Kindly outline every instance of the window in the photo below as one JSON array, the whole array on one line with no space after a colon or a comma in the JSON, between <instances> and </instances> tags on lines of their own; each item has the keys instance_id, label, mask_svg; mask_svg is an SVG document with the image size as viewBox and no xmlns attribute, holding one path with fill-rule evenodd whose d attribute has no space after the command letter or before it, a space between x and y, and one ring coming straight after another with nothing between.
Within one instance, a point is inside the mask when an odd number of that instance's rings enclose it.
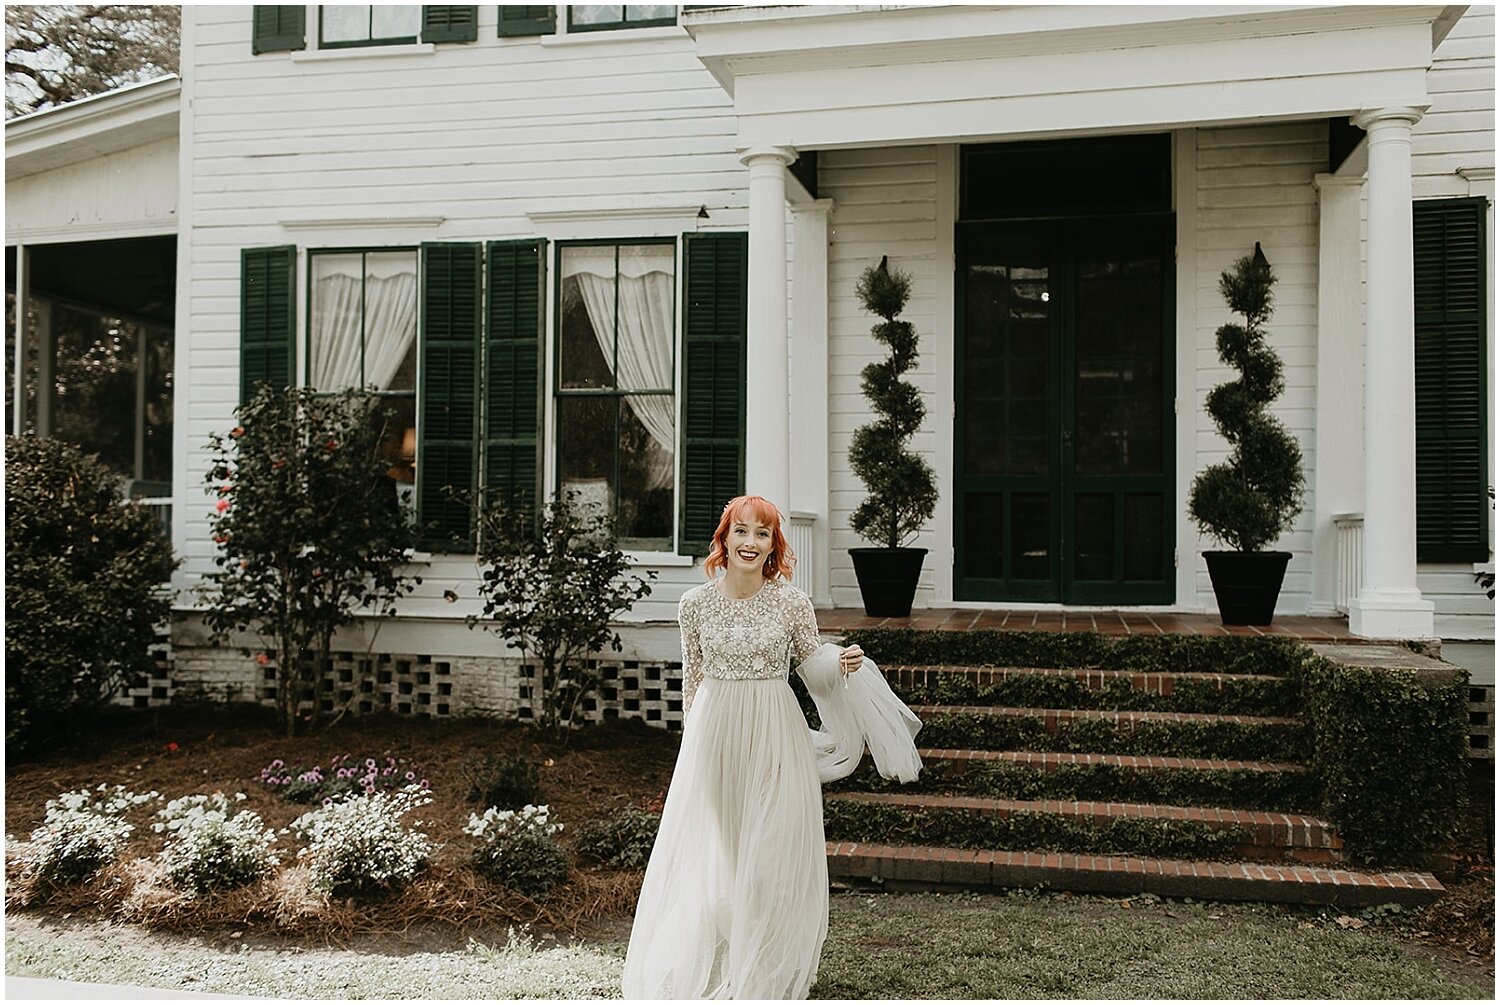
<instances>
[{"instance_id":1,"label":"window","mask_svg":"<svg viewBox=\"0 0 1500 1005\"><path fill-rule=\"evenodd\" d=\"M615 512L621 546L639 550L672 550L676 507L675 293L676 262L675 241L649 243L565 245L559 251L556 417L559 487Z\"/></svg>"},{"instance_id":2,"label":"window","mask_svg":"<svg viewBox=\"0 0 1500 1005\"><path fill-rule=\"evenodd\" d=\"M387 398L394 415L385 448L394 480L403 485L415 484L417 337L417 249L403 249L309 251L307 385L327 392L352 387L372 387Z\"/></svg>"},{"instance_id":3,"label":"window","mask_svg":"<svg viewBox=\"0 0 1500 1005\"><path fill-rule=\"evenodd\" d=\"M332 48L416 43L422 26L422 9L420 5L321 5L320 10L320 48Z\"/></svg>"},{"instance_id":4,"label":"window","mask_svg":"<svg viewBox=\"0 0 1500 1005\"><path fill-rule=\"evenodd\" d=\"M1485 199L1418 200L1413 207L1414 257L1416 452L1416 511L1418 560L1426 562L1485 562L1490 557L1488 537L1486 346L1487 295L1486 278L1491 272L1486 253Z\"/></svg>"},{"instance_id":5,"label":"window","mask_svg":"<svg viewBox=\"0 0 1500 1005\"><path fill-rule=\"evenodd\" d=\"M568 31L575 32L631 28L651 26L672 25L676 23L677 5L573 5L568 7Z\"/></svg>"}]
</instances>

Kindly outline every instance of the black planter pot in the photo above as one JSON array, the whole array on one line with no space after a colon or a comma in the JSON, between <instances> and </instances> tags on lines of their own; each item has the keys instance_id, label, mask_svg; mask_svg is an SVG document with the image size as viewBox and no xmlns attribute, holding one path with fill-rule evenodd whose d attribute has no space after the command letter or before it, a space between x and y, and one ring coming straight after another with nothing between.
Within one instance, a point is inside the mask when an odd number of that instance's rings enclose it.
<instances>
[{"instance_id":1,"label":"black planter pot","mask_svg":"<svg viewBox=\"0 0 1500 1005\"><path fill-rule=\"evenodd\" d=\"M1216 596L1222 623L1226 625L1269 625L1272 621L1275 607L1287 565L1292 555L1288 552L1203 552Z\"/></svg>"},{"instance_id":2,"label":"black planter pot","mask_svg":"<svg viewBox=\"0 0 1500 1005\"><path fill-rule=\"evenodd\" d=\"M918 579L927 550L923 548L848 548L852 560L864 603L866 614L872 617L906 617L910 615Z\"/></svg>"}]
</instances>

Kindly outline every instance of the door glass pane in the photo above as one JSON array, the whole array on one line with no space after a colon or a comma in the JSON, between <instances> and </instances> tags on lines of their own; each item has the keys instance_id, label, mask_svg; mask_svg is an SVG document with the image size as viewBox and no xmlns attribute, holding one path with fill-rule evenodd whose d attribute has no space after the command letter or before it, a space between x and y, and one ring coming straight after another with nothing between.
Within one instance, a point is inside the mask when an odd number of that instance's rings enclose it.
<instances>
[{"instance_id":1,"label":"door glass pane","mask_svg":"<svg viewBox=\"0 0 1500 1005\"><path fill-rule=\"evenodd\" d=\"M1052 530L1050 523L1050 497L1044 493L1017 493L1012 496L1011 559L1011 580L1047 580L1051 578L1050 558L1051 554Z\"/></svg>"},{"instance_id":2,"label":"door glass pane","mask_svg":"<svg viewBox=\"0 0 1500 1005\"><path fill-rule=\"evenodd\" d=\"M965 472L978 475L1045 474L1048 470L1049 415L1048 370L1051 298L1048 269L1037 254L1029 263L1012 265L970 264L966 275L965 364Z\"/></svg>"},{"instance_id":3,"label":"door glass pane","mask_svg":"<svg viewBox=\"0 0 1500 1005\"><path fill-rule=\"evenodd\" d=\"M964 497L964 557L966 577L998 579L1002 578L1003 530L1002 511L1003 495L999 493L967 493Z\"/></svg>"},{"instance_id":4,"label":"door glass pane","mask_svg":"<svg viewBox=\"0 0 1500 1005\"><path fill-rule=\"evenodd\" d=\"M1114 572L1114 529L1113 494L1080 494L1075 497L1075 523L1074 580L1112 580L1116 578Z\"/></svg>"},{"instance_id":5,"label":"door glass pane","mask_svg":"<svg viewBox=\"0 0 1500 1005\"><path fill-rule=\"evenodd\" d=\"M1161 473L1163 461L1163 263L1159 252L1144 246L1131 247L1116 238L1100 242L1116 246L1080 250L1075 322L1077 355L1075 432L1076 436L1075 471L1088 475Z\"/></svg>"},{"instance_id":6,"label":"door glass pane","mask_svg":"<svg viewBox=\"0 0 1500 1005\"><path fill-rule=\"evenodd\" d=\"M1159 494L1133 493L1125 496L1125 522L1124 579L1136 581L1160 581L1165 578L1163 546L1163 496Z\"/></svg>"},{"instance_id":7,"label":"door glass pane","mask_svg":"<svg viewBox=\"0 0 1500 1005\"><path fill-rule=\"evenodd\" d=\"M642 395L623 397L620 411L618 531L622 547L640 550L671 550L673 539L675 461L674 400L671 395Z\"/></svg>"},{"instance_id":8,"label":"door glass pane","mask_svg":"<svg viewBox=\"0 0 1500 1005\"><path fill-rule=\"evenodd\" d=\"M616 422L619 399L613 396L566 396L557 398L560 483L562 491L576 491L580 504L597 503L604 514L613 509L615 452L617 440Z\"/></svg>"}]
</instances>

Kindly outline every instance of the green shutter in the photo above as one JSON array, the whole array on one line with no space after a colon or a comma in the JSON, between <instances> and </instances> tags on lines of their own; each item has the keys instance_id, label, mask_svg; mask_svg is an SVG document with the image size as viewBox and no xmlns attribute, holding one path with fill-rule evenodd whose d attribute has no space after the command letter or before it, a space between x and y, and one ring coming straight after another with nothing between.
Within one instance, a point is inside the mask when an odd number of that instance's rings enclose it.
<instances>
[{"instance_id":1,"label":"green shutter","mask_svg":"<svg viewBox=\"0 0 1500 1005\"><path fill-rule=\"evenodd\" d=\"M1415 284L1416 472L1417 544L1419 562L1481 562L1489 560L1486 445L1487 402L1486 369L1486 204L1484 199L1420 200L1413 207Z\"/></svg>"},{"instance_id":2,"label":"green shutter","mask_svg":"<svg viewBox=\"0 0 1500 1005\"><path fill-rule=\"evenodd\" d=\"M295 341L295 247L281 247L242 249L241 258L240 401L248 401L257 383L268 383L278 390L293 384Z\"/></svg>"},{"instance_id":3,"label":"green shutter","mask_svg":"<svg viewBox=\"0 0 1500 1005\"><path fill-rule=\"evenodd\" d=\"M492 492L517 505L534 506L540 494L539 436L540 400L540 351L543 327L545 242L540 239L489 243L486 255L487 289L487 326L485 349L483 483L487 493Z\"/></svg>"},{"instance_id":4,"label":"green shutter","mask_svg":"<svg viewBox=\"0 0 1500 1005\"><path fill-rule=\"evenodd\" d=\"M423 5L422 13L421 41L430 43L445 42L471 42L477 40L478 6L459 6Z\"/></svg>"},{"instance_id":5,"label":"green shutter","mask_svg":"<svg viewBox=\"0 0 1500 1005\"><path fill-rule=\"evenodd\" d=\"M419 518L432 550L461 550L472 545L471 510L463 495L475 489L479 361L481 330L481 245L466 243L428 243L421 247L422 303L419 355L419 445L417 453L417 494ZM461 494L453 499L449 488Z\"/></svg>"},{"instance_id":6,"label":"green shutter","mask_svg":"<svg viewBox=\"0 0 1500 1005\"><path fill-rule=\"evenodd\" d=\"M530 36L556 33L556 6L546 6L500 5L498 34L502 37Z\"/></svg>"},{"instance_id":7,"label":"green shutter","mask_svg":"<svg viewBox=\"0 0 1500 1005\"><path fill-rule=\"evenodd\" d=\"M302 5L254 5L253 9L252 54L305 49L305 21L306 7Z\"/></svg>"},{"instance_id":8,"label":"green shutter","mask_svg":"<svg viewBox=\"0 0 1500 1005\"><path fill-rule=\"evenodd\" d=\"M748 236L741 233L686 234L685 238L682 494L679 531L679 552L705 556L727 500L744 493L745 388Z\"/></svg>"}]
</instances>

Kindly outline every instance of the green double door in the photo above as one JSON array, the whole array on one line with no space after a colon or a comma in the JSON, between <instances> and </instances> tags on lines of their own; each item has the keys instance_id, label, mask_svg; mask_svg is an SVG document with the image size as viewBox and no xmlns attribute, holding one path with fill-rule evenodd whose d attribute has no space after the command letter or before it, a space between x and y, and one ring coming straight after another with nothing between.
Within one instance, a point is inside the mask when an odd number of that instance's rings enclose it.
<instances>
[{"instance_id":1,"label":"green double door","mask_svg":"<svg viewBox=\"0 0 1500 1005\"><path fill-rule=\"evenodd\" d=\"M1171 214L959 225L958 243L955 599L1086 604L1147 604L1172 602L1175 508L1173 497L1173 219Z\"/></svg>"}]
</instances>

